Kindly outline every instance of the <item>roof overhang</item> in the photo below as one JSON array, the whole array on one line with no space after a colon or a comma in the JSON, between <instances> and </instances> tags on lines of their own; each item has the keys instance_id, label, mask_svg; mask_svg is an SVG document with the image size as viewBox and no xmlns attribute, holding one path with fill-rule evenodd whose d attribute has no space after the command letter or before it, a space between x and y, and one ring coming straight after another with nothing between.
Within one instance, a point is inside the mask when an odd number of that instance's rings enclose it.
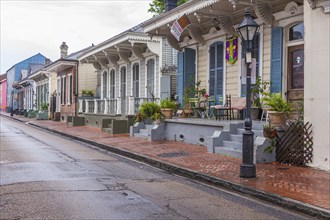
<instances>
[{"instance_id":1,"label":"roof overhang","mask_svg":"<svg viewBox=\"0 0 330 220\"><path fill-rule=\"evenodd\" d=\"M72 67L77 66L75 65L79 62L75 60L59 59L61 60L56 61L45 68L47 71L48 72L59 72L69 68Z\"/></svg>"},{"instance_id":2,"label":"roof overhang","mask_svg":"<svg viewBox=\"0 0 330 220\"><path fill-rule=\"evenodd\" d=\"M38 82L49 78L49 74L50 72L42 70L40 71L38 71L30 75L28 78L34 80L36 82Z\"/></svg>"},{"instance_id":3,"label":"roof overhang","mask_svg":"<svg viewBox=\"0 0 330 220\"><path fill-rule=\"evenodd\" d=\"M143 25L145 32L152 36L165 36L172 47L179 50L190 42L204 44L205 42L204 36L209 36L215 33L228 36L237 35L235 27L240 23L243 18L245 9L249 8L253 18L260 24L273 25L274 20L273 13L283 11L285 6L293 0L212 0L207 0L203 1L197 0L192 0L152 19ZM190 22L190 24L181 34L179 41L174 38L170 31L174 21L186 14ZM296 0L299 4L303 4L301 0Z\"/></svg>"},{"instance_id":4,"label":"roof overhang","mask_svg":"<svg viewBox=\"0 0 330 220\"><path fill-rule=\"evenodd\" d=\"M118 66L118 61L129 63L133 56L138 59L142 59L146 54L147 48L152 53L160 55L160 43L161 37L157 37L151 38L148 34L139 32L126 32L110 39L93 47L93 49L88 51L79 58L80 63L92 63L96 69L101 69L102 67L106 67L110 65L114 66Z\"/></svg>"}]
</instances>

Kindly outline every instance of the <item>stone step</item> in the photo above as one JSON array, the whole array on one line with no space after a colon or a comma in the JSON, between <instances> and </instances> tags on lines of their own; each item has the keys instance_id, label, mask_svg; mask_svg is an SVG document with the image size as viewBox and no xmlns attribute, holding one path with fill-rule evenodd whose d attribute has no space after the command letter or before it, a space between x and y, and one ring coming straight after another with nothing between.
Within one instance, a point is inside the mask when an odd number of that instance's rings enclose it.
<instances>
[{"instance_id":1,"label":"stone step","mask_svg":"<svg viewBox=\"0 0 330 220\"><path fill-rule=\"evenodd\" d=\"M223 147L231 148L235 150L242 150L242 144L241 142L227 141L223 141Z\"/></svg>"},{"instance_id":2,"label":"stone step","mask_svg":"<svg viewBox=\"0 0 330 220\"><path fill-rule=\"evenodd\" d=\"M254 137L258 136L262 137L263 135L263 130L256 130L252 129L252 130L254 133ZM245 129L243 128L237 128L237 134L242 135L242 133L243 133Z\"/></svg>"},{"instance_id":3,"label":"stone step","mask_svg":"<svg viewBox=\"0 0 330 220\"><path fill-rule=\"evenodd\" d=\"M139 134L146 136L150 136L151 132L150 133L148 129L140 129ZM150 131L151 131L151 130L150 129Z\"/></svg>"},{"instance_id":4,"label":"stone step","mask_svg":"<svg viewBox=\"0 0 330 220\"><path fill-rule=\"evenodd\" d=\"M228 147L215 147L214 149L215 153L223 155L225 155L241 159L242 157L242 150L235 149Z\"/></svg>"},{"instance_id":5,"label":"stone step","mask_svg":"<svg viewBox=\"0 0 330 220\"><path fill-rule=\"evenodd\" d=\"M148 140L152 139L151 138L150 136L139 133L135 133L134 136L137 137L142 138Z\"/></svg>"},{"instance_id":6,"label":"stone step","mask_svg":"<svg viewBox=\"0 0 330 220\"><path fill-rule=\"evenodd\" d=\"M107 133L112 134L112 128L103 128L102 131Z\"/></svg>"},{"instance_id":7,"label":"stone step","mask_svg":"<svg viewBox=\"0 0 330 220\"><path fill-rule=\"evenodd\" d=\"M242 143L243 136L240 134L230 134L230 137L231 141Z\"/></svg>"}]
</instances>

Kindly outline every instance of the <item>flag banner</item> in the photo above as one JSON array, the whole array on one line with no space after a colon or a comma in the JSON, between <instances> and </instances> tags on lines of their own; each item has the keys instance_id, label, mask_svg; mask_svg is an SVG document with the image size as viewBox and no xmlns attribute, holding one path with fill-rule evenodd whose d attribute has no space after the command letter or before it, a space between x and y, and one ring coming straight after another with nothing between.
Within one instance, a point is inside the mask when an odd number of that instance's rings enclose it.
<instances>
[{"instance_id":1,"label":"flag banner","mask_svg":"<svg viewBox=\"0 0 330 220\"><path fill-rule=\"evenodd\" d=\"M173 24L171 28L171 32L174 37L179 41L180 41L180 37L185 28L186 28L191 24L189 19L185 13L184 15L177 19Z\"/></svg>"},{"instance_id":2,"label":"flag banner","mask_svg":"<svg viewBox=\"0 0 330 220\"><path fill-rule=\"evenodd\" d=\"M237 47L238 41L237 36L232 36L234 37L228 38L226 40L226 59L227 63L232 64L237 60L237 51L238 51Z\"/></svg>"}]
</instances>

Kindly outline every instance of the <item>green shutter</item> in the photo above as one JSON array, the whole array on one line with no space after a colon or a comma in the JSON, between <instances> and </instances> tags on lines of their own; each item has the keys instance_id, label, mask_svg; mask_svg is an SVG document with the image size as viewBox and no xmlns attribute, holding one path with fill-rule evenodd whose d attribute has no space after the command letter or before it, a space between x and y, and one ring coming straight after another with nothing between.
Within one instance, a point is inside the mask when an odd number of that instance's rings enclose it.
<instances>
[{"instance_id":1,"label":"green shutter","mask_svg":"<svg viewBox=\"0 0 330 220\"><path fill-rule=\"evenodd\" d=\"M273 27L271 33L271 58L270 75L271 85L270 90L272 93L276 93L281 92L282 84L282 39L283 31L282 27Z\"/></svg>"},{"instance_id":2,"label":"green shutter","mask_svg":"<svg viewBox=\"0 0 330 220\"><path fill-rule=\"evenodd\" d=\"M184 53L182 52L178 52L177 55L178 55L177 64L177 70L176 87L176 92L178 97L178 101L181 105L183 102L183 79L184 65L183 67Z\"/></svg>"}]
</instances>

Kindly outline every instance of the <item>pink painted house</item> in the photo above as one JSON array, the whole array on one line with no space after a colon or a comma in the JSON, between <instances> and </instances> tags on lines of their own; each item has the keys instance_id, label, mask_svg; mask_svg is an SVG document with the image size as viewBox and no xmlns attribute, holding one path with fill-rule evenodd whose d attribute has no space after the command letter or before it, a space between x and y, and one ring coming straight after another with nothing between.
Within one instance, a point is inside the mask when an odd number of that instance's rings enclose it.
<instances>
[{"instance_id":1,"label":"pink painted house","mask_svg":"<svg viewBox=\"0 0 330 220\"><path fill-rule=\"evenodd\" d=\"M5 111L6 109L7 102L6 101L6 74L2 74L1 76L0 74L0 111Z\"/></svg>"}]
</instances>

